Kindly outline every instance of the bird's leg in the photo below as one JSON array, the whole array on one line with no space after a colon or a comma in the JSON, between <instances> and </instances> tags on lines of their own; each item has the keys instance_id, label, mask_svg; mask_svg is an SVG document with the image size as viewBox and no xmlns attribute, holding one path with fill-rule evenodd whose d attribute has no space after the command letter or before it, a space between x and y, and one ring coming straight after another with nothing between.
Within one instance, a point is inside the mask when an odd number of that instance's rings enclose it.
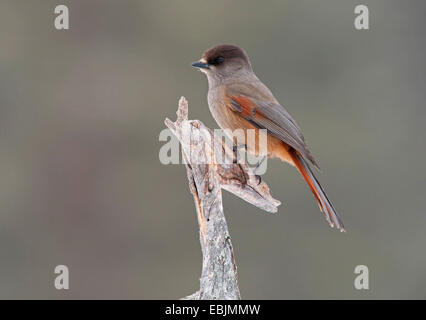
<instances>
[{"instance_id":1,"label":"bird's leg","mask_svg":"<svg viewBox=\"0 0 426 320\"><path fill-rule=\"evenodd\" d=\"M265 156L267 155L263 156L256 166L253 170L254 173L257 174L257 172L265 160L266 160L267 156Z\"/></svg>"},{"instance_id":2,"label":"bird's leg","mask_svg":"<svg viewBox=\"0 0 426 320\"><path fill-rule=\"evenodd\" d=\"M258 185L262 182L262 178L261 177L257 172L267 157L266 155L262 157L260 161L253 170L253 172L255 176L258 180Z\"/></svg>"},{"instance_id":3,"label":"bird's leg","mask_svg":"<svg viewBox=\"0 0 426 320\"><path fill-rule=\"evenodd\" d=\"M239 144L234 144L233 147L234 158L233 161L234 164L238 163L239 158L238 160L239 150L242 148L244 148L245 151L247 151L247 145L245 144L237 145Z\"/></svg>"}]
</instances>

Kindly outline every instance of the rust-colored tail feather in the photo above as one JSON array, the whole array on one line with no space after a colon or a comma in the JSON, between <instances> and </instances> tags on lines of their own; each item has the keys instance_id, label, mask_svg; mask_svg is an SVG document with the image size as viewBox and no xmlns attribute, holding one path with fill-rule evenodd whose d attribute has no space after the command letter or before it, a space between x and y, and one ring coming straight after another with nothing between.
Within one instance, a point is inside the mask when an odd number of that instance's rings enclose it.
<instances>
[{"instance_id":1,"label":"rust-colored tail feather","mask_svg":"<svg viewBox=\"0 0 426 320\"><path fill-rule=\"evenodd\" d=\"M332 227L336 226L336 228L343 232L345 232L344 226L336 211L331 202L327 197L325 193L312 171L305 159L294 150L291 150L290 153L292 157L294 163L296 167L310 188L315 197L316 198L321 211L324 213L326 219L330 225Z\"/></svg>"}]
</instances>

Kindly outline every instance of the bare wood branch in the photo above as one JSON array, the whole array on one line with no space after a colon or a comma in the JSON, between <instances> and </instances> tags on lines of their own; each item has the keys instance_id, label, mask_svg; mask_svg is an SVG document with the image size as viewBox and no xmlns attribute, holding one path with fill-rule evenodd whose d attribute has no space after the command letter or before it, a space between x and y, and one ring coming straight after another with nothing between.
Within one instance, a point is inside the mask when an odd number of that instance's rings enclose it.
<instances>
[{"instance_id":1,"label":"bare wood branch","mask_svg":"<svg viewBox=\"0 0 426 320\"><path fill-rule=\"evenodd\" d=\"M190 190L194 197L200 230L200 240L203 256L202 272L200 282L200 290L184 299L240 299L237 270L235 262L232 244L223 210L222 199L222 189L229 191L248 202L268 212L276 212L280 202L272 197L267 186L264 182L260 182L252 170L245 163L234 163L234 153L227 145L214 136L213 132L197 120L188 120L188 104L185 98L181 97L177 114L177 119L174 123L166 117L165 123L178 139L182 147L182 154L186 167Z\"/></svg>"}]
</instances>

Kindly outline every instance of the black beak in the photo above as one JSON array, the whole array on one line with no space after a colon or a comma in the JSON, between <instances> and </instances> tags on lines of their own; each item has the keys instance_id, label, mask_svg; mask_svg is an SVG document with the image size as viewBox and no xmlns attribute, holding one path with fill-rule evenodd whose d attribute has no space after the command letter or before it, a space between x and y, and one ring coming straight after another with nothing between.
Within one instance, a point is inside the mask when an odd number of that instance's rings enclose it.
<instances>
[{"instance_id":1,"label":"black beak","mask_svg":"<svg viewBox=\"0 0 426 320\"><path fill-rule=\"evenodd\" d=\"M199 61L192 63L192 66L198 68L210 69L209 68L209 64L207 63L203 63Z\"/></svg>"}]
</instances>

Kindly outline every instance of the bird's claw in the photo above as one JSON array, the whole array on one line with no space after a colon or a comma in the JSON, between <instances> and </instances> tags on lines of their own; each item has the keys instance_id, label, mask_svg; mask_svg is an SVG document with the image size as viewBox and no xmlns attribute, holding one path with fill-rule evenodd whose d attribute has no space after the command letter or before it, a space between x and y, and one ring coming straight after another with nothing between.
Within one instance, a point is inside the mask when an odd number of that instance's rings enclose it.
<instances>
[{"instance_id":1,"label":"bird's claw","mask_svg":"<svg viewBox=\"0 0 426 320\"><path fill-rule=\"evenodd\" d=\"M257 185L261 185L260 184L262 181L262 179L260 175L255 175L255 177L257 180Z\"/></svg>"},{"instance_id":2,"label":"bird's claw","mask_svg":"<svg viewBox=\"0 0 426 320\"><path fill-rule=\"evenodd\" d=\"M233 151L234 155L233 162L234 164L238 163L239 157L238 158L238 153L239 149L244 148L244 150L247 150L247 145L245 144L241 144L243 145L233 145Z\"/></svg>"}]
</instances>

